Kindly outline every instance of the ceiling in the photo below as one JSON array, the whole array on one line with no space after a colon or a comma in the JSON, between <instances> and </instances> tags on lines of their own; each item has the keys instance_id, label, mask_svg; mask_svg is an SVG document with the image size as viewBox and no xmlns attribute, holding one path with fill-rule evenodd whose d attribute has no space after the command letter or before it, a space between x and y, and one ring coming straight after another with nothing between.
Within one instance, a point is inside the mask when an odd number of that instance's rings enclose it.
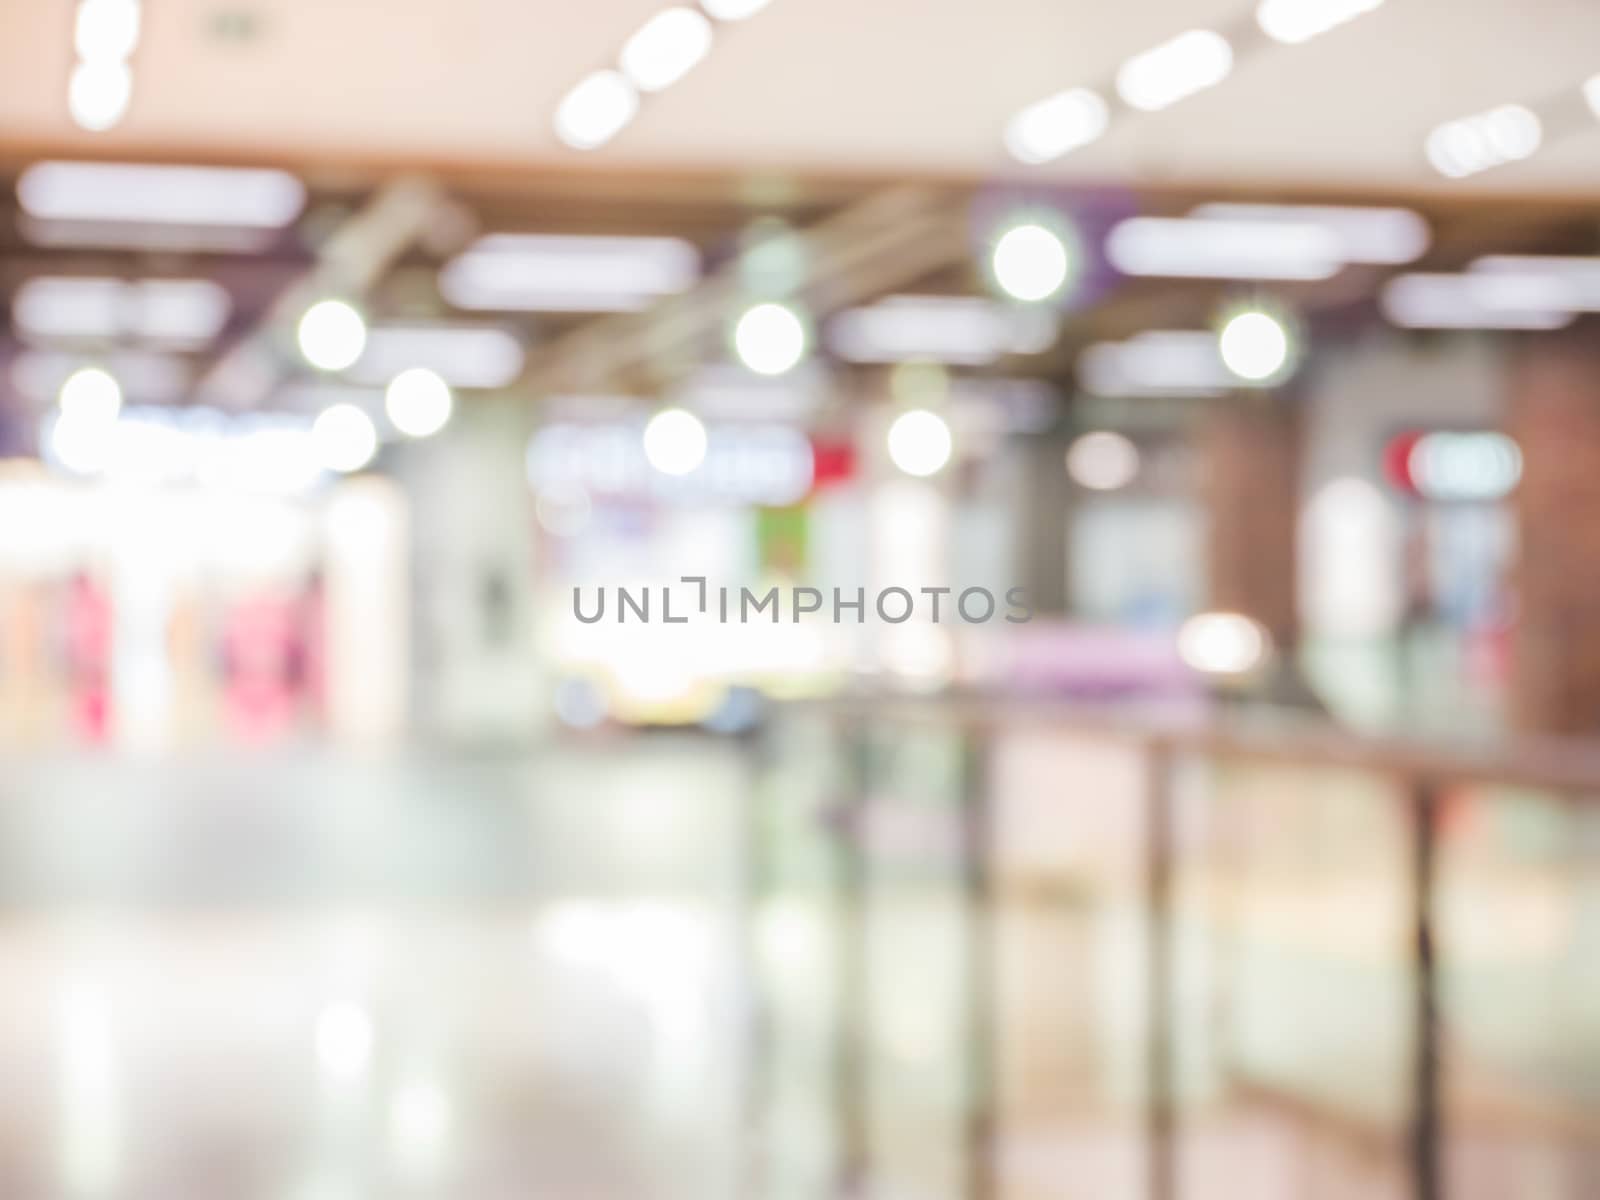
<instances>
[{"instance_id":1,"label":"ceiling","mask_svg":"<svg viewBox=\"0 0 1600 1200\"><path fill-rule=\"evenodd\" d=\"M1024 104L1076 83L1105 89L1122 59L1188 28L1208 23L1225 32L1251 29L1252 0L984 0L779 0L745 23L722 26L709 58L680 83L646 100L638 119L607 147L586 154L562 147L551 128L559 97L587 71L614 62L621 43L665 0L449 0L165 0L147 5L144 35L134 61L136 94L126 122L105 135L77 132L64 111L71 52L72 0L0 4L0 154L16 161L40 153L253 159L357 168L412 163L445 167L650 169L784 177L839 172L889 177L918 173L976 181L992 176L1153 185L1220 183L1575 196L1600 190L1600 125L1582 108L1577 85L1600 70L1600 6L1589 0L1398 0L1302 46L1242 43L1234 76L1162 113L1126 113L1104 140L1045 168L1019 169L1000 147L1004 120ZM1422 140L1436 124L1513 100L1550 112L1548 145L1532 158L1461 181L1444 181L1422 159Z\"/></svg>"}]
</instances>

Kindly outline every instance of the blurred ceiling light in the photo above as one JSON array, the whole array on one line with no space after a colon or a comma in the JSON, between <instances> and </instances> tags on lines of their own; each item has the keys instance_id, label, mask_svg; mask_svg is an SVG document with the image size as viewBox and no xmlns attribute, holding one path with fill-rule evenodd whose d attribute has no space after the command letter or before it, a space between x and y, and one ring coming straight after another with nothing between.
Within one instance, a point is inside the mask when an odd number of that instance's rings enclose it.
<instances>
[{"instance_id":1,"label":"blurred ceiling light","mask_svg":"<svg viewBox=\"0 0 1600 1200\"><path fill-rule=\"evenodd\" d=\"M1107 129L1109 114L1105 101L1094 91L1080 87L1066 90L1027 106L1015 114L1007 124L1004 135L1005 145L1014 158L1026 164L1041 164L1060 157L1099 138Z\"/></svg>"},{"instance_id":2,"label":"blurred ceiling light","mask_svg":"<svg viewBox=\"0 0 1600 1200\"><path fill-rule=\"evenodd\" d=\"M1089 346L1077 360L1078 382L1091 394L1106 397L1216 396L1241 385L1223 363L1214 334L1197 330L1148 330L1124 342L1103 342Z\"/></svg>"},{"instance_id":3,"label":"blurred ceiling light","mask_svg":"<svg viewBox=\"0 0 1600 1200\"><path fill-rule=\"evenodd\" d=\"M1125 275L1235 279L1315 280L1329 278L1342 267L1340 237L1326 226L1315 222L1249 221L1184 218L1136 217L1119 222L1106 237L1105 250L1109 262Z\"/></svg>"},{"instance_id":4,"label":"blurred ceiling light","mask_svg":"<svg viewBox=\"0 0 1600 1200\"><path fill-rule=\"evenodd\" d=\"M58 404L63 416L78 421L108 423L115 421L121 408L123 399L122 390L116 378L104 369L97 367L84 367L73 372L62 384L58 397Z\"/></svg>"},{"instance_id":5,"label":"blurred ceiling light","mask_svg":"<svg viewBox=\"0 0 1600 1200\"><path fill-rule=\"evenodd\" d=\"M178 398L190 384L190 372L184 360L172 354L143 351L117 351L104 356L54 351L29 350L17 355L11 364L10 379L17 392L38 401L55 399L67 379L83 367L97 367L105 370L115 378L126 395L145 400L166 402Z\"/></svg>"},{"instance_id":6,"label":"blurred ceiling light","mask_svg":"<svg viewBox=\"0 0 1600 1200\"><path fill-rule=\"evenodd\" d=\"M343 370L356 362L364 351L367 335L365 322L360 312L348 303L341 300L325 299L310 305L297 325L297 341L302 354L308 363L319 369L331 371Z\"/></svg>"},{"instance_id":7,"label":"blurred ceiling light","mask_svg":"<svg viewBox=\"0 0 1600 1200\"><path fill-rule=\"evenodd\" d=\"M12 298L12 325L26 337L38 339L65 338L114 338L125 332L127 324L127 299L124 281L112 278L41 276L25 281Z\"/></svg>"},{"instance_id":8,"label":"blurred ceiling light","mask_svg":"<svg viewBox=\"0 0 1600 1200\"><path fill-rule=\"evenodd\" d=\"M621 51L620 64L624 74L642 92L660 91L678 81L703 59L710 50L713 34L711 23L700 11L683 6L674 6L658 12L627 40Z\"/></svg>"},{"instance_id":9,"label":"blurred ceiling light","mask_svg":"<svg viewBox=\"0 0 1600 1200\"><path fill-rule=\"evenodd\" d=\"M49 430L47 445L55 462L73 473L90 474L103 470L111 455L123 399L120 385L110 373L98 367L85 367L73 372L62 385L58 398L59 409Z\"/></svg>"},{"instance_id":10,"label":"blurred ceiling light","mask_svg":"<svg viewBox=\"0 0 1600 1200\"><path fill-rule=\"evenodd\" d=\"M1600 311L1600 257L1525 255L1490 255L1474 260L1469 269L1472 273L1522 279L1529 289L1539 289L1546 300L1558 300L1560 307L1580 311Z\"/></svg>"},{"instance_id":11,"label":"blurred ceiling light","mask_svg":"<svg viewBox=\"0 0 1600 1200\"><path fill-rule=\"evenodd\" d=\"M617 70L603 69L591 73L574 86L559 103L555 118L555 129L559 138L570 147L581 150L597 149L617 135L637 114L639 97L632 83Z\"/></svg>"},{"instance_id":12,"label":"blurred ceiling light","mask_svg":"<svg viewBox=\"0 0 1600 1200\"><path fill-rule=\"evenodd\" d=\"M443 1165L453 1126L453 1110L448 1096L438 1084L429 1078L408 1082L397 1091L391 1103L389 1119L390 1153L401 1175L410 1180L425 1181L432 1177Z\"/></svg>"},{"instance_id":13,"label":"blurred ceiling light","mask_svg":"<svg viewBox=\"0 0 1600 1200\"><path fill-rule=\"evenodd\" d=\"M1408 328L1506 329L1559 329L1571 323L1575 316L1567 301L1570 294L1555 280L1533 280L1521 275L1502 276L1488 272L1465 274L1406 274L1388 281L1380 294L1380 306L1391 323Z\"/></svg>"},{"instance_id":14,"label":"blurred ceiling light","mask_svg":"<svg viewBox=\"0 0 1600 1200\"><path fill-rule=\"evenodd\" d=\"M1426 157L1438 172L1450 178L1463 178L1503 164L1528 158L1539 149L1542 142L1542 125L1536 114L1523 105L1507 104L1488 111L1442 124L1430 133L1425 144Z\"/></svg>"},{"instance_id":15,"label":"blurred ceiling light","mask_svg":"<svg viewBox=\"0 0 1600 1200\"><path fill-rule=\"evenodd\" d=\"M443 268L440 275L440 293L455 307L471 310L601 312L639 310L660 296L684 291L695 283L700 273L699 255L692 244L677 238L497 234L483 237Z\"/></svg>"},{"instance_id":16,"label":"blurred ceiling light","mask_svg":"<svg viewBox=\"0 0 1600 1200\"><path fill-rule=\"evenodd\" d=\"M1510 494L1521 478L1523 462L1520 448L1512 437L1497 431L1468 431L1464 432L1430 432L1417 438L1407 455L1405 466L1408 478L1419 494L1429 499L1478 501L1500 499Z\"/></svg>"},{"instance_id":17,"label":"blurred ceiling light","mask_svg":"<svg viewBox=\"0 0 1600 1200\"><path fill-rule=\"evenodd\" d=\"M39 220L22 214L17 221L17 230L23 240L34 246L172 252L202 252L240 254L260 253L270 245L275 231L261 229L157 224L145 222Z\"/></svg>"},{"instance_id":18,"label":"blurred ceiling light","mask_svg":"<svg viewBox=\"0 0 1600 1200\"><path fill-rule=\"evenodd\" d=\"M1094 431L1074 439L1066 454L1066 469L1073 480L1085 488L1100 491L1116 490L1128 485L1137 475L1140 463L1139 452L1133 442L1122 434L1110 431Z\"/></svg>"},{"instance_id":19,"label":"blurred ceiling light","mask_svg":"<svg viewBox=\"0 0 1600 1200\"><path fill-rule=\"evenodd\" d=\"M1588 79L1581 87L1586 101L1596 118L1600 120L1600 73Z\"/></svg>"},{"instance_id":20,"label":"blurred ceiling light","mask_svg":"<svg viewBox=\"0 0 1600 1200\"><path fill-rule=\"evenodd\" d=\"M110 456L117 422L98 422L58 413L50 421L49 430L44 442L50 461L75 474L90 475L103 470Z\"/></svg>"},{"instance_id":21,"label":"blurred ceiling light","mask_svg":"<svg viewBox=\"0 0 1600 1200\"><path fill-rule=\"evenodd\" d=\"M826 327L830 349L841 358L850 362L885 363L917 360L974 365L988 364L1008 353L1039 353L1053 342L1057 329L1054 314L1044 310L1014 308L977 296L891 296L869 306L847 310L837 315Z\"/></svg>"},{"instance_id":22,"label":"blurred ceiling light","mask_svg":"<svg viewBox=\"0 0 1600 1200\"><path fill-rule=\"evenodd\" d=\"M670 476L686 475L696 470L706 458L707 436L705 427L696 415L680 408L669 408L657 413L646 425L643 436L643 446L648 461L655 470Z\"/></svg>"},{"instance_id":23,"label":"blurred ceiling light","mask_svg":"<svg viewBox=\"0 0 1600 1200\"><path fill-rule=\"evenodd\" d=\"M741 364L713 363L694 371L673 392L673 401L705 417L711 417L723 421L784 421L803 424L825 404L828 393L828 381L824 372L814 362L783 377L755 377Z\"/></svg>"},{"instance_id":24,"label":"blurred ceiling light","mask_svg":"<svg viewBox=\"0 0 1600 1200\"><path fill-rule=\"evenodd\" d=\"M734 349L739 359L746 367L760 375L773 376L784 374L796 366L805 354L807 337L804 324L798 314L789 306L772 301L752 306L742 314L735 325L733 337Z\"/></svg>"},{"instance_id":25,"label":"blurred ceiling light","mask_svg":"<svg viewBox=\"0 0 1600 1200\"><path fill-rule=\"evenodd\" d=\"M701 6L709 15L718 20L732 22L746 19L760 12L770 4L772 0L700 0Z\"/></svg>"},{"instance_id":26,"label":"blurred ceiling light","mask_svg":"<svg viewBox=\"0 0 1600 1200\"><path fill-rule=\"evenodd\" d=\"M159 279L132 281L101 277L43 276L27 280L18 290L12 302L13 323L20 332L33 339L112 339L126 336L156 342L195 346L207 344L223 329L232 307L227 291L208 279Z\"/></svg>"},{"instance_id":27,"label":"blurred ceiling light","mask_svg":"<svg viewBox=\"0 0 1600 1200\"><path fill-rule=\"evenodd\" d=\"M1233 63L1233 52L1227 40L1213 31L1194 28L1127 60L1117 72L1116 88L1123 100L1132 107L1145 111L1160 111L1191 95L1220 83L1230 73Z\"/></svg>"},{"instance_id":28,"label":"blurred ceiling light","mask_svg":"<svg viewBox=\"0 0 1600 1200\"><path fill-rule=\"evenodd\" d=\"M395 428L409 437L420 438L431 436L442 430L449 420L453 409L453 398L449 384L437 373L425 367L414 367L398 373L387 387L385 399L386 411Z\"/></svg>"},{"instance_id":29,"label":"blurred ceiling light","mask_svg":"<svg viewBox=\"0 0 1600 1200\"><path fill-rule=\"evenodd\" d=\"M1024 302L1039 302L1054 296L1065 285L1072 266L1066 243L1057 234L1039 224L1029 222L1010 227L994 244L990 263L995 281L1007 295Z\"/></svg>"},{"instance_id":30,"label":"blurred ceiling light","mask_svg":"<svg viewBox=\"0 0 1600 1200\"><path fill-rule=\"evenodd\" d=\"M1271 314L1258 310L1247 310L1229 318L1218 335L1218 351L1224 366L1242 381L1262 385L1280 380L1290 368L1293 347L1289 332L1283 323Z\"/></svg>"},{"instance_id":31,"label":"blurred ceiling light","mask_svg":"<svg viewBox=\"0 0 1600 1200\"><path fill-rule=\"evenodd\" d=\"M902 472L923 478L935 474L947 464L952 454L953 440L949 426L942 417L926 409L913 409L899 415L890 426L887 436L887 448L891 460Z\"/></svg>"},{"instance_id":32,"label":"blurred ceiling light","mask_svg":"<svg viewBox=\"0 0 1600 1200\"><path fill-rule=\"evenodd\" d=\"M1312 225L1327 229L1338 239L1339 257L1344 263L1401 264L1414 261L1427 251L1432 238L1427 220L1418 212L1401 208L1309 205L1281 205L1242 203L1208 203L1192 210L1190 217L1208 221Z\"/></svg>"},{"instance_id":33,"label":"blurred ceiling light","mask_svg":"<svg viewBox=\"0 0 1600 1200\"><path fill-rule=\"evenodd\" d=\"M1260 623L1243 614L1228 612L1206 612L1190 617L1180 628L1178 635L1178 652L1184 663L1194 670L1208 675L1235 676L1247 674L1261 666L1271 654L1271 639Z\"/></svg>"},{"instance_id":34,"label":"blurred ceiling light","mask_svg":"<svg viewBox=\"0 0 1600 1200\"><path fill-rule=\"evenodd\" d=\"M1263 31L1276 41L1288 44L1302 43L1380 7L1384 0L1262 0L1257 10L1257 19Z\"/></svg>"},{"instance_id":35,"label":"blurred ceiling light","mask_svg":"<svg viewBox=\"0 0 1600 1200\"><path fill-rule=\"evenodd\" d=\"M86 63L112 62L119 63L126 61L137 47L140 34L141 12L138 0L80 0L75 21L75 47L79 59Z\"/></svg>"},{"instance_id":36,"label":"blurred ceiling light","mask_svg":"<svg viewBox=\"0 0 1600 1200\"><path fill-rule=\"evenodd\" d=\"M372 1019L364 1009L352 1003L331 1004L318 1016L315 1029L315 1046L318 1063L323 1073L341 1082L359 1078L365 1074L373 1052L375 1037Z\"/></svg>"},{"instance_id":37,"label":"blurred ceiling light","mask_svg":"<svg viewBox=\"0 0 1600 1200\"><path fill-rule=\"evenodd\" d=\"M17 196L25 213L42 220L148 223L227 228L282 228L295 221L305 204L305 189L298 179L285 172L269 169L50 161L28 167L17 183Z\"/></svg>"},{"instance_id":38,"label":"blurred ceiling light","mask_svg":"<svg viewBox=\"0 0 1600 1200\"><path fill-rule=\"evenodd\" d=\"M376 429L370 417L360 408L350 403L340 403L329 407L316 418L311 430L312 444L318 460L326 469L341 473L354 472L367 465L376 454L378 443Z\"/></svg>"},{"instance_id":39,"label":"blurred ceiling light","mask_svg":"<svg viewBox=\"0 0 1600 1200\"><path fill-rule=\"evenodd\" d=\"M102 132L116 126L125 115L131 101L132 85L132 71L125 62L79 62L73 69L69 82L68 107L73 120L82 129L92 132Z\"/></svg>"},{"instance_id":40,"label":"blurred ceiling light","mask_svg":"<svg viewBox=\"0 0 1600 1200\"><path fill-rule=\"evenodd\" d=\"M346 373L357 383L381 384L410 367L426 367L453 387L490 389L503 387L515 380L521 372L525 358L521 344L508 332L491 326L441 325L388 325L369 328L365 347L358 361Z\"/></svg>"},{"instance_id":41,"label":"blurred ceiling light","mask_svg":"<svg viewBox=\"0 0 1600 1200\"><path fill-rule=\"evenodd\" d=\"M197 345L209 342L224 328L231 311L231 298L223 287L207 279L162 279L144 281L131 285L129 296L135 315L131 331L138 337L157 342L174 342Z\"/></svg>"}]
</instances>

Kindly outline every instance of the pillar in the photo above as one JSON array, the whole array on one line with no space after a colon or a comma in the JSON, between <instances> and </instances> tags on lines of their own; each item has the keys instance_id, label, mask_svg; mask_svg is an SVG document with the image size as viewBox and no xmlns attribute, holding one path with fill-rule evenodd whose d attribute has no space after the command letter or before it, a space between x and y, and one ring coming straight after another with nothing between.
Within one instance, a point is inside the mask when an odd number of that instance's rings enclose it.
<instances>
[{"instance_id":1,"label":"pillar","mask_svg":"<svg viewBox=\"0 0 1600 1200\"><path fill-rule=\"evenodd\" d=\"M1513 643L1511 719L1522 730L1555 733L1590 733L1600 730L1600 346L1591 330L1529 338L1513 365L1509 380L1510 430L1523 451L1523 474L1515 501L1520 546L1515 582L1518 616Z\"/></svg>"}]
</instances>

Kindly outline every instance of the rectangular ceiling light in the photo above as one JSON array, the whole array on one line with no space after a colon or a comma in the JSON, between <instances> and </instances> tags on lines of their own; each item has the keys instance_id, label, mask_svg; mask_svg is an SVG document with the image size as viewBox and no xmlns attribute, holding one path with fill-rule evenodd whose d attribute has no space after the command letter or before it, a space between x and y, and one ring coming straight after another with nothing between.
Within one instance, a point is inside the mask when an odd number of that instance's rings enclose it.
<instances>
[{"instance_id":1,"label":"rectangular ceiling light","mask_svg":"<svg viewBox=\"0 0 1600 1200\"><path fill-rule=\"evenodd\" d=\"M1409 274L1396 277L1387 284L1380 295L1380 306L1391 323L1407 328L1524 330L1561 328L1573 321L1574 313L1563 305L1565 293L1548 281L1524 276L1474 272L1466 274Z\"/></svg>"},{"instance_id":2,"label":"rectangular ceiling light","mask_svg":"<svg viewBox=\"0 0 1600 1200\"><path fill-rule=\"evenodd\" d=\"M40 276L25 281L13 298L12 313L14 327L31 341L111 340L125 338L173 346L193 347L208 344L224 327L231 311L231 299L224 288L206 279L156 279L132 281L106 277Z\"/></svg>"},{"instance_id":3,"label":"rectangular ceiling light","mask_svg":"<svg viewBox=\"0 0 1600 1200\"><path fill-rule=\"evenodd\" d=\"M1542 289L1542 294L1553 299L1564 309L1583 312L1600 311L1600 257L1523 255L1491 255L1474 260L1469 269L1474 275L1493 275L1506 288L1513 279L1521 279L1526 289Z\"/></svg>"},{"instance_id":4,"label":"rectangular ceiling light","mask_svg":"<svg viewBox=\"0 0 1600 1200\"><path fill-rule=\"evenodd\" d=\"M846 362L883 363L920 359L956 364L979 365L990 363L1008 353L1038 353L1054 341L1056 326L1054 315L1044 309L1023 309L976 297L916 296L892 296L869 306L846 310L829 322L826 335L831 350Z\"/></svg>"},{"instance_id":5,"label":"rectangular ceiling light","mask_svg":"<svg viewBox=\"0 0 1600 1200\"><path fill-rule=\"evenodd\" d=\"M1277 280L1320 280L1334 275L1343 265L1341 239L1327 226L1312 222L1218 220L1185 218L1136 217L1119 222L1108 235L1105 249L1109 262L1125 275L1142 276Z\"/></svg>"},{"instance_id":6,"label":"rectangular ceiling light","mask_svg":"<svg viewBox=\"0 0 1600 1200\"><path fill-rule=\"evenodd\" d=\"M28 168L17 182L18 201L26 215L44 221L113 222L235 228L276 229L288 226L300 215L306 200L304 185L293 175L274 169L47 161Z\"/></svg>"},{"instance_id":7,"label":"rectangular ceiling light","mask_svg":"<svg viewBox=\"0 0 1600 1200\"><path fill-rule=\"evenodd\" d=\"M1597 119L1600 119L1600 73L1585 82L1582 86L1584 97L1589 107Z\"/></svg>"},{"instance_id":8,"label":"rectangular ceiling light","mask_svg":"<svg viewBox=\"0 0 1600 1200\"><path fill-rule=\"evenodd\" d=\"M780 377L763 377L733 364L712 364L700 368L687 377L672 393L672 401L708 419L723 421L805 422L825 404L828 393L828 380L814 362ZM583 412L587 416L608 411L592 398L585 401Z\"/></svg>"},{"instance_id":9,"label":"rectangular ceiling light","mask_svg":"<svg viewBox=\"0 0 1600 1200\"><path fill-rule=\"evenodd\" d=\"M370 328L362 358L344 374L357 383L384 385L403 370L420 366L434 371L454 388L489 389L505 387L521 375L525 352L517 339L506 331L489 326L433 325L387 325Z\"/></svg>"},{"instance_id":10,"label":"rectangular ceiling light","mask_svg":"<svg viewBox=\"0 0 1600 1200\"><path fill-rule=\"evenodd\" d=\"M1405 264L1420 258L1430 246L1431 230L1423 215L1405 208L1313 205L1283 205L1239 203L1207 203L1190 212L1192 218L1229 222L1315 225L1327 229L1338 241L1340 259L1347 263L1380 264Z\"/></svg>"},{"instance_id":11,"label":"rectangular ceiling light","mask_svg":"<svg viewBox=\"0 0 1600 1200\"><path fill-rule=\"evenodd\" d=\"M1189 96L1218 84L1229 75L1233 66L1233 52L1230 43L1221 35L1211 30L1191 29L1127 60L1118 71L1115 82L1118 93L1129 106L1144 111L1160 111Z\"/></svg>"},{"instance_id":12,"label":"rectangular ceiling light","mask_svg":"<svg viewBox=\"0 0 1600 1200\"><path fill-rule=\"evenodd\" d=\"M677 238L652 237L495 234L480 239L441 270L440 291L451 304L467 310L578 312L635 311L647 306L658 297L685 291L697 281L701 269L698 251L689 243Z\"/></svg>"},{"instance_id":13,"label":"rectangular ceiling light","mask_svg":"<svg viewBox=\"0 0 1600 1200\"><path fill-rule=\"evenodd\" d=\"M1077 378L1086 391L1102 397L1143 397L1214 396L1247 384L1229 372L1221 360L1215 334L1206 331L1174 330L1145 331L1124 342L1104 342L1089 346L1077 362Z\"/></svg>"},{"instance_id":14,"label":"rectangular ceiling light","mask_svg":"<svg viewBox=\"0 0 1600 1200\"><path fill-rule=\"evenodd\" d=\"M233 227L179 225L143 222L40 220L22 214L16 223L20 236L31 245L49 248L80 248L182 253L255 254L268 248L277 234L276 230Z\"/></svg>"},{"instance_id":15,"label":"rectangular ceiling light","mask_svg":"<svg viewBox=\"0 0 1600 1200\"><path fill-rule=\"evenodd\" d=\"M66 378L82 366L100 366L114 375L128 401L169 402L179 399L190 385L191 373L187 360L175 355L148 351L118 351L109 356L91 356L55 351L31 350L19 354L11 365L11 381L18 392L41 404L53 402Z\"/></svg>"},{"instance_id":16,"label":"rectangular ceiling light","mask_svg":"<svg viewBox=\"0 0 1600 1200\"><path fill-rule=\"evenodd\" d=\"M1257 18L1262 30L1275 40L1287 44L1300 44L1380 7L1383 0L1261 0L1257 10Z\"/></svg>"}]
</instances>

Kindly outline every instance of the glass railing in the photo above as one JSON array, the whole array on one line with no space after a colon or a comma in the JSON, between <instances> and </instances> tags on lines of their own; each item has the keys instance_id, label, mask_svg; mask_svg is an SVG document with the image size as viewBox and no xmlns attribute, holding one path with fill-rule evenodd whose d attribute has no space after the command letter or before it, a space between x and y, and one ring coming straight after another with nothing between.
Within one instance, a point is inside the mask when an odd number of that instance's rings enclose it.
<instances>
[{"instance_id":1,"label":"glass railing","mask_svg":"<svg viewBox=\"0 0 1600 1200\"><path fill-rule=\"evenodd\" d=\"M792 710L771 735L754 859L761 1011L750 1099L760 1196L947 1200L1375 1198L1581 1197L1600 1184L1600 757L1566 745L1467 751L1357 739L1323 730L1107 718L1064 709L923 702L837 703Z\"/></svg>"}]
</instances>

